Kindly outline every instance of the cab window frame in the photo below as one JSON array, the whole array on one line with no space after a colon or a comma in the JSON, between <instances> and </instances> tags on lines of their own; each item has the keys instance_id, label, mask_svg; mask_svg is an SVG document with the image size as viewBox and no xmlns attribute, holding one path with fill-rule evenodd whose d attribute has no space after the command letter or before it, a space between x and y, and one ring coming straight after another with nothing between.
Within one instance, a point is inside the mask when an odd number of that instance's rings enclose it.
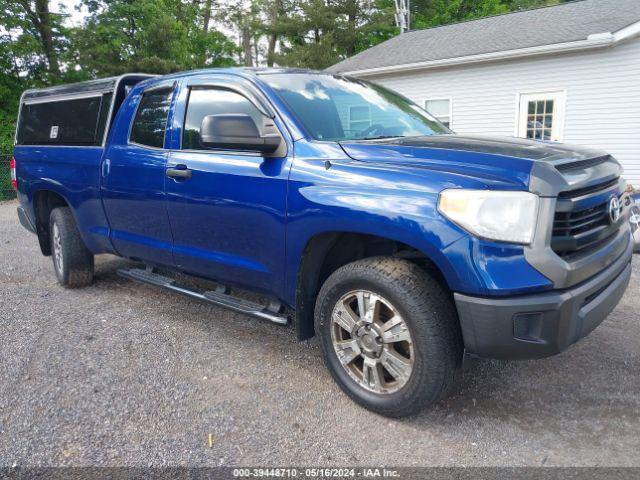
<instances>
[{"instance_id":1,"label":"cab window frame","mask_svg":"<svg viewBox=\"0 0 640 480\"><path fill-rule=\"evenodd\" d=\"M139 93L140 97L131 120L127 137L127 144L136 146L142 148L157 150L169 150L166 148L167 142L167 135L171 129L170 123L172 115L172 110L176 89L176 83L172 82L171 84L154 85L145 89ZM165 121L163 138L161 147L145 144L132 140L132 133L145 96L151 94L164 92L165 91L169 93L169 105Z\"/></svg>"},{"instance_id":2,"label":"cab window frame","mask_svg":"<svg viewBox=\"0 0 640 480\"><path fill-rule=\"evenodd\" d=\"M226 155L242 155L259 157L264 155L259 152L247 150L231 150L212 148L185 148L184 141L186 130L187 117L189 112L189 104L193 90L207 90L226 91L238 95L247 101L258 113L264 117L274 120L276 117L271 115L265 105L259 104L252 98L241 90L225 84L200 83L196 83L184 86L187 91L184 105L184 109L177 151L197 153L212 153ZM282 133L282 131L274 121L274 125L280 135L286 143L286 138ZM264 125L258 125L258 129L262 134Z\"/></svg>"}]
</instances>

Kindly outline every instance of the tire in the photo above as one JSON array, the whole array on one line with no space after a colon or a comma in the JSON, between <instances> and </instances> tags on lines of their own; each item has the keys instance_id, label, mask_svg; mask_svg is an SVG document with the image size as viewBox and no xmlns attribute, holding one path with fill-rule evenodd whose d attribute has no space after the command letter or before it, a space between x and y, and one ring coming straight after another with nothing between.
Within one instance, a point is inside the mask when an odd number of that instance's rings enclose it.
<instances>
[{"instance_id":1,"label":"tire","mask_svg":"<svg viewBox=\"0 0 640 480\"><path fill-rule=\"evenodd\" d=\"M400 417L412 415L436 403L453 383L455 371L461 362L463 347L457 314L450 293L420 267L406 260L383 257L374 257L353 262L338 269L324 283L317 298L315 310L315 328L321 342L325 361L333 377L339 385L355 402L372 411L388 417ZM352 315L346 311L362 313L360 303L369 306L365 315Z\"/></svg>"},{"instance_id":2,"label":"tire","mask_svg":"<svg viewBox=\"0 0 640 480\"><path fill-rule=\"evenodd\" d=\"M94 271L94 257L86 247L79 233L77 226L70 209L66 207L60 207L52 210L49 223L50 231L51 250L55 274L60 285L69 288L78 288L90 285L93 279Z\"/></svg>"}]
</instances>

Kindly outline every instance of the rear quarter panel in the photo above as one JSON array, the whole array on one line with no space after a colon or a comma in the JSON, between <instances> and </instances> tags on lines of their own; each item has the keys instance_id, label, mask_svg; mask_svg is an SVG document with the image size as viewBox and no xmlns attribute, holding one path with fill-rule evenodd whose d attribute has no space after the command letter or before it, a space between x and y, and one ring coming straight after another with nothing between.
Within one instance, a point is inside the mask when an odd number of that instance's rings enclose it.
<instances>
[{"instance_id":1,"label":"rear quarter panel","mask_svg":"<svg viewBox=\"0 0 640 480\"><path fill-rule=\"evenodd\" d=\"M64 198L71 208L81 235L88 249L94 253L113 253L108 236L109 227L103 208L100 193L100 167L103 151L103 147L36 146L19 146L15 147L14 154L17 166L16 170L19 188L18 197L22 205L26 207L28 214L34 219L34 198L37 193L44 190L52 191Z\"/></svg>"}]
</instances>

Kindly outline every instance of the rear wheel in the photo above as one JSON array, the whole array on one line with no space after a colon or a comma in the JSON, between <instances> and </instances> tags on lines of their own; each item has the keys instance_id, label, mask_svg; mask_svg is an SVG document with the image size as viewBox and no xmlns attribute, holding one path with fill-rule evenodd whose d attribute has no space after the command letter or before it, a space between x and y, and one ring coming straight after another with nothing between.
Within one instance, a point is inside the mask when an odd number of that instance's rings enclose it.
<instances>
[{"instance_id":1,"label":"rear wheel","mask_svg":"<svg viewBox=\"0 0 640 480\"><path fill-rule=\"evenodd\" d=\"M366 408L386 416L398 417L413 414L439 400L451 384L462 353L462 344L455 309L448 292L418 266L408 261L384 257L378 257L357 261L342 267L332 274L322 287L316 303L316 332L320 337L326 362L334 378L348 395Z\"/></svg>"},{"instance_id":2,"label":"rear wheel","mask_svg":"<svg viewBox=\"0 0 640 480\"><path fill-rule=\"evenodd\" d=\"M54 268L58 282L64 287L75 288L86 286L92 283L94 271L94 257L84 244L78 230L70 209L65 206L53 209L50 216L50 229L51 249Z\"/></svg>"}]
</instances>

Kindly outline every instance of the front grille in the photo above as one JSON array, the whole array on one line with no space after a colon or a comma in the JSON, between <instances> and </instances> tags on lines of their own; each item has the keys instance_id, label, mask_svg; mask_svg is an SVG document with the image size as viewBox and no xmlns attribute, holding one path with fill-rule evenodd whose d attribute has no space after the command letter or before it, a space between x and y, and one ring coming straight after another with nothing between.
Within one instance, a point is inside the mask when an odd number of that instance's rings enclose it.
<instances>
[{"instance_id":1,"label":"front grille","mask_svg":"<svg viewBox=\"0 0 640 480\"><path fill-rule=\"evenodd\" d=\"M586 253L598 249L617 233L620 226L620 222L612 224L609 213L609 204L613 196L621 196L621 192L616 187L620 181L616 179L593 186L566 192L559 193L553 227L551 246L555 253L564 258Z\"/></svg>"},{"instance_id":2,"label":"front grille","mask_svg":"<svg viewBox=\"0 0 640 480\"><path fill-rule=\"evenodd\" d=\"M596 193L596 194L613 187L619 184L619 178L616 178L609 181L591 186L585 187L578 189L562 192L558 196L559 199L570 199L579 197L584 196L591 193Z\"/></svg>"}]
</instances>

